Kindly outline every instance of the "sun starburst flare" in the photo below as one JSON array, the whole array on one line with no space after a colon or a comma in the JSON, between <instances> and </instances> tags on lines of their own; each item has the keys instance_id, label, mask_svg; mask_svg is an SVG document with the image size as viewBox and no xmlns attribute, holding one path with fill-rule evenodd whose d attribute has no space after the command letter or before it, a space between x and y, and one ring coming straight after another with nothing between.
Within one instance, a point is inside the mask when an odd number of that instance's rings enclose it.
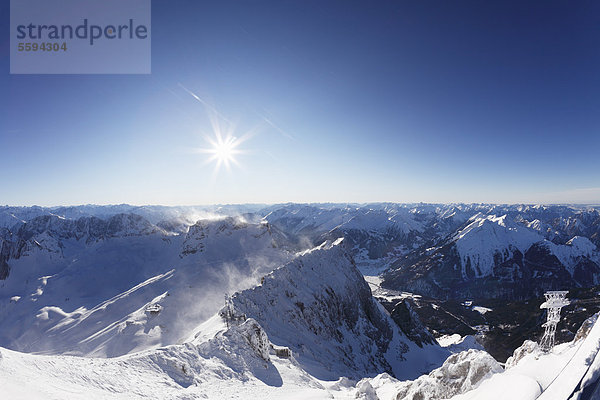
<instances>
[{"instance_id":1,"label":"sun starburst flare","mask_svg":"<svg viewBox=\"0 0 600 400\"><path fill-rule=\"evenodd\" d=\"M240 167L238 156L247 152L241 149L240 145L250 138L255 134L254 130L249 131L238 137L234 136L235 128L233 124L229 121L224 121L213 113L211 116L212 134L205 136L205 140L208 146L204 148L197 149L197 152L209 155L204 163L215 163L214 175L216 176L222 167L229 171L233 165Z\"/></svg>"},{"instance_id":2,"label":"sun starburst flare","mask_svg":"<svg viewBox=\"0 0 600 400\"><path fill-rule=\"evenodd\" d=\"M236 155L243 153L238 147L241 143L238 138L231 136L224 137L218 133L214 139L207 138L207 140L212 147L205 149L201 149L202 152L210 155L206 163L216 162L215 168L215 172L218 172L222 165L228 170L232 164L239 165L236 159Z\"/></svg>"},{"instance_id":3,"label":"sun starburst flare","mask_svg":"<svg viewBox=\"0 0 600 400\"><path fill-rule=\"evenodd\" d=\"M208 115L212 130L211 135L205 135L205 140L209 146L208 148L193 149L194 152L202 153L210 155L204 163L210 163L215 162L215 167L213 177L215 177L223 165L229 171L232 165L240 166L236 156L247 152L240 148L240 145L257 134L258 126L245 132L239 137L234 135L236 124L227 118L208 102L204 100L181 84L178 85L196 100L202 104Z\"/></svg>"}]
</instances>

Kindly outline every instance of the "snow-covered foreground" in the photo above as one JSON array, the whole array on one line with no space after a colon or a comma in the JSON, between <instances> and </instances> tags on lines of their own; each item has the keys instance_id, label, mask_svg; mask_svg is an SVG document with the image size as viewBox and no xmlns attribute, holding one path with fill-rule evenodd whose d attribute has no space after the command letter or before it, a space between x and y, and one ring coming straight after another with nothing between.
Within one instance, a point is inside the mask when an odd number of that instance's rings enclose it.
<instances>
[{"instance_id":1,"label":"snow-covered foreground","mask_svg":"<svg viewBox=\"0 0 600 400\"><path fill-rule=\"evenodd\" d=\"M353 382L343 378L334 382L321 381L309 375L292 359L282 359L267 352L268 360L262 359L259 353L248 347L240 331L254 328L248 324L235 331L223 332L211 341L200 344L178 345L110 359L103 359L68 356L53 356L33 355L0 349L0 386L3 399L203 399L244 399L255 396L264 398L291 399L353 398Z\"/></svg>"},{"instance_id":2,"label":"snow-covered foreground","mask_svg":"<svg viewBox=\"0 0 600 400\"><path fill-rule=\"evenodd\" d=\"M526 341L507 362L505 369L484 351L476 349L465 350L451 355L441 367L412 381L399 381L385 374L363 380L362 385L369 385L377 397L371 398L402 400L436 400L441 399L464 400L535 400L561 400L582 398L582 389L596 381L600 375L600 325L596 315L584 323L574 341L556 346L550 353L543 353L535 342ZM458 338L448 337L443 339L449 347Z\"/></svg>"},{"instance_id":3,"label":"snow-covered foreground","mask_svg":"<svg viewBox=\"0 0 600 400\"><path fill-rule=\"evenodd\" d=\"M200 334L188 343L109 359L62 356L33 355L0 349L0 383L2 398L18 399L244 399L252 397L275 399L367 399L371 400L430 399L476 400L509 399L567 399L583 376L596 379L600 370L600 363L596 355L600 346L600 324L593 325L586 337L558 346L549 354L542 354L533 342L526 342L507 363L506 371L484 351L473 349L454 354L438 369L413 381L399 381L386 373L357 381L342 377L335 380L321 380L306 372L305 367L292 352L291 356L275 354L279 346L273 346L262 327L252 318L228 329L221 317L215 316L200 327Z\"/></svg>"},{"instance_id":4,"label":"snow-covered foreground","mask_svg":"<svg viewBox=\"0 0 600 400\"><path fill-rule=\"evenodd\" d=\"M541 353L535 343L528 341L520 348L515 351L515 355L507 361L507 372L493 376L490 380L485 382L476 390L459 397L455 400L496 399L517 398L527 400L539 398L540 400L561 399L567 399L577 390L582 378L587 377L597 376L600 371L600 364L596 359L600 350L600 325L597 321L598 314L586 322L573 342L558 345L548 354Z\"/></svg>"},{"instance_id":5,"label":"snow-covered foreground","mask_svg":"<svg viewBox=\"0 0 600 400\"><path fill-rule=\"evenodd\" d=\"M1 349L0 372L0 385L3 399L135 399L141 398L158 399L190 399L199 398L222 399L244 399L255 396L259 397L289 399L353 398L353 382L342 378L336 382L319 381L304 372L293 360L281 359L273 355L268 363L251 354L251 359L236 348L228 355L226 349L213 348L205 352L191 344L107 359L64 356L50 356L32 355ZM256 363L254 372L258 376L253 376L249 370L245 370L251 363ZM219 356L231 358L230 363L219 358Z\"/></svg>"},{"instance_id":6,"label":"snow-covered foreground","mask_svg":"<svg viewBox=\"0 0 600 400\"><path fill-rule=\"evenodd\" d=\"M185 343L109 359L68 356L31 355L0 348L0 386L3 399L243 399L251 397L262 397L272 399L367 399L371 400L422 399L451 399L457 400L478 399L537 399L568 399L583 376L588 383L597 378L600 368L597 354L600 347L600 325L593 319L574 342L559 345L549 354L541 353L534 342L526 342L507 363L506 371L483 350L471 349L454 354L446 360L443 366L415 380L400 381L385 373L358 381L342 376L336 379L320 379L307 371L327 367L303 353L292 351L290 356L281 350L286 347L274 344L258 322L253 317L229 327L220 315L216 315L198 327L198 332ZM336 359L335 348L326 358ZM285 334L280 334L279 343L285 342ZM294 329L302 331L302 323Z\"/></svg>"}]
</instances>

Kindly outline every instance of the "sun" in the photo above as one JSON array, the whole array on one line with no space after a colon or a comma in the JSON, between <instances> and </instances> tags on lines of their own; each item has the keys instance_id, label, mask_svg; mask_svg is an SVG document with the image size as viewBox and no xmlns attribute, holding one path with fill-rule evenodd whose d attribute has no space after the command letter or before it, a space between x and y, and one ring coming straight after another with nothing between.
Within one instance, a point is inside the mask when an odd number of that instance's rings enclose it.
<instances>
[{"instance_id":1,"label":"sun","mask_svg":"<svg viewBox=\"0 0 600 400\"><path fill-rule=\"evenodd\" d=\"M218 172L222 165L228 170L232 164L238 165L236 156L242 152L238 147L241 142L238 138L230 135L225 136L219 133L216 133L214 138L208 138L206 139L210 146L209 148L199 150L210 155L206 162L208 163L215 162L215 172Z\"/></svg>"},{"instance_id":2,"label":"sun","mask_svg":"<svg viewBox=\"0 0 600 400\"><path fill-rule=\"evenodd\" d=\"M208 114L212 130L212 135L204 135L206 141L210 146L207 148L193 148L191 152L209 154L209 156L204 163L216 162L213 177L217 174L222 165L228 170L232 164L239 166L236 156L248 152L240 149L240 145L254 136L257 132L256 128L251 129L238 137L233 136L236 127L234 123L223 115L213 106L179 83L179 86L204 106ZM269 124L274 126L273 123L267 120Z\"/></svg>"},{"instance_id":3,"label":"sun","mask_svg":"<svg viewBox=\"0 0 600 400\"><path fill-rule=\"evenodd\" d=\"M211 134L205 134L204 139L206 143L206 147L193 149L194 152L205 154L209 156L205 160L205 164L214 163L215 167L213 173L213 177L216 177L222 166L230 172L232 165L242 167L238 161L238 156L249 152L242 149L242 144L256 133L254 129L246 132L239 136L234 136L235 126L228 121L224 122L215 117L211 119L212 130Z\"/></svg>"},{"instance_id":4,"label":"sun","mask_svg":"<svg viewBox=\"0 0 600 400\"><path fill-rule=\"evenodd\" d=\"M226 165L234 161L234 156L236 152L235 145L235 137L225 139L214 143L213 146L212 153L217 161L225 164Z\"/></svg>"}]
</instances>

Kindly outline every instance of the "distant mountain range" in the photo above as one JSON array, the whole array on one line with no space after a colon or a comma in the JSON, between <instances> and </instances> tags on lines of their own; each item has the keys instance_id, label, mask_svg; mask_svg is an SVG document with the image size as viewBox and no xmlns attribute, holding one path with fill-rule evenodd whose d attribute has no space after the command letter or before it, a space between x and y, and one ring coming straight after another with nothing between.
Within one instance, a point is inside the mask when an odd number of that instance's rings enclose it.
<instances>
[{"instance_id":1,"label":"distant mountain range","mask_svg":"<svg viewBox=\"0 0 600 400\"><path fill-rule=\"evenodd\" d=\"M396 260L384 275L384 287L407 290L442 299L472 299L503 298L511 300L527 299L540 296L544 291L597 285L600 278L600 255L598 251L600 216L597 209L576 210L568 207L527 207L507 208L485 213L479 211L454 230L430 239L427 244Z\"/></svg>"},{"instance_id":2,"label":"distant mountain range","mask_svg":"<svg viewBox=\"0 0 600 400\"><path fill-rule=\"evenodd\" d=\"M184 235L197 221L233 217L252 223L267 222L283 238L290 249L301 250L329 240L345 237L344 245L364 273L373 274L385 272L383 286L393 289L405 290L438 298L495 298L520 299L539 296L543 290L592 286L600 282L600 208L579 206L554 206L463 204L402 204L383 203L362 205L319 204L241 205L194 207L135 206L123 205L110 206L38 207L0 207L0 279L5 279L10 272L10 264L33 246L55 248L59 241L69 238L88 243L110 237L158 234L166 237Z\"/></svg>"}]
</instances>

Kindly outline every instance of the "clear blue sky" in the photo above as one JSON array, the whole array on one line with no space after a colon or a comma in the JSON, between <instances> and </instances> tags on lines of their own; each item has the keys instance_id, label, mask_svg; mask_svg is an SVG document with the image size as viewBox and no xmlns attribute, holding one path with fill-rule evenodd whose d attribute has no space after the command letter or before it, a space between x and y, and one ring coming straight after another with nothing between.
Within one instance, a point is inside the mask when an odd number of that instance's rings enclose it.
<instances>
[{"instance_id":1,"label":"clear blue sky","mask_svg":"<svg viewBox=\"0 0 600 400\"><path fill-rule=\"evenodd\" d=\"M397 1L393 2L305 1L152 1L152 74L146 76L88 75L9 75L8 0L1 1L0 128L0 205L51 205L88 203L187 204L262 202L365 202L369 201L426 202L600 202L600 3L592 1L561 2L517 1ZM183 89L187 89L216 109L221 117L234 122L236 138L251 130L255 134L239 146L238 165L215 173L215 164L193 149L210 147L204 137L213 135L207 107Z\"/></svg>"}]
</instances>

